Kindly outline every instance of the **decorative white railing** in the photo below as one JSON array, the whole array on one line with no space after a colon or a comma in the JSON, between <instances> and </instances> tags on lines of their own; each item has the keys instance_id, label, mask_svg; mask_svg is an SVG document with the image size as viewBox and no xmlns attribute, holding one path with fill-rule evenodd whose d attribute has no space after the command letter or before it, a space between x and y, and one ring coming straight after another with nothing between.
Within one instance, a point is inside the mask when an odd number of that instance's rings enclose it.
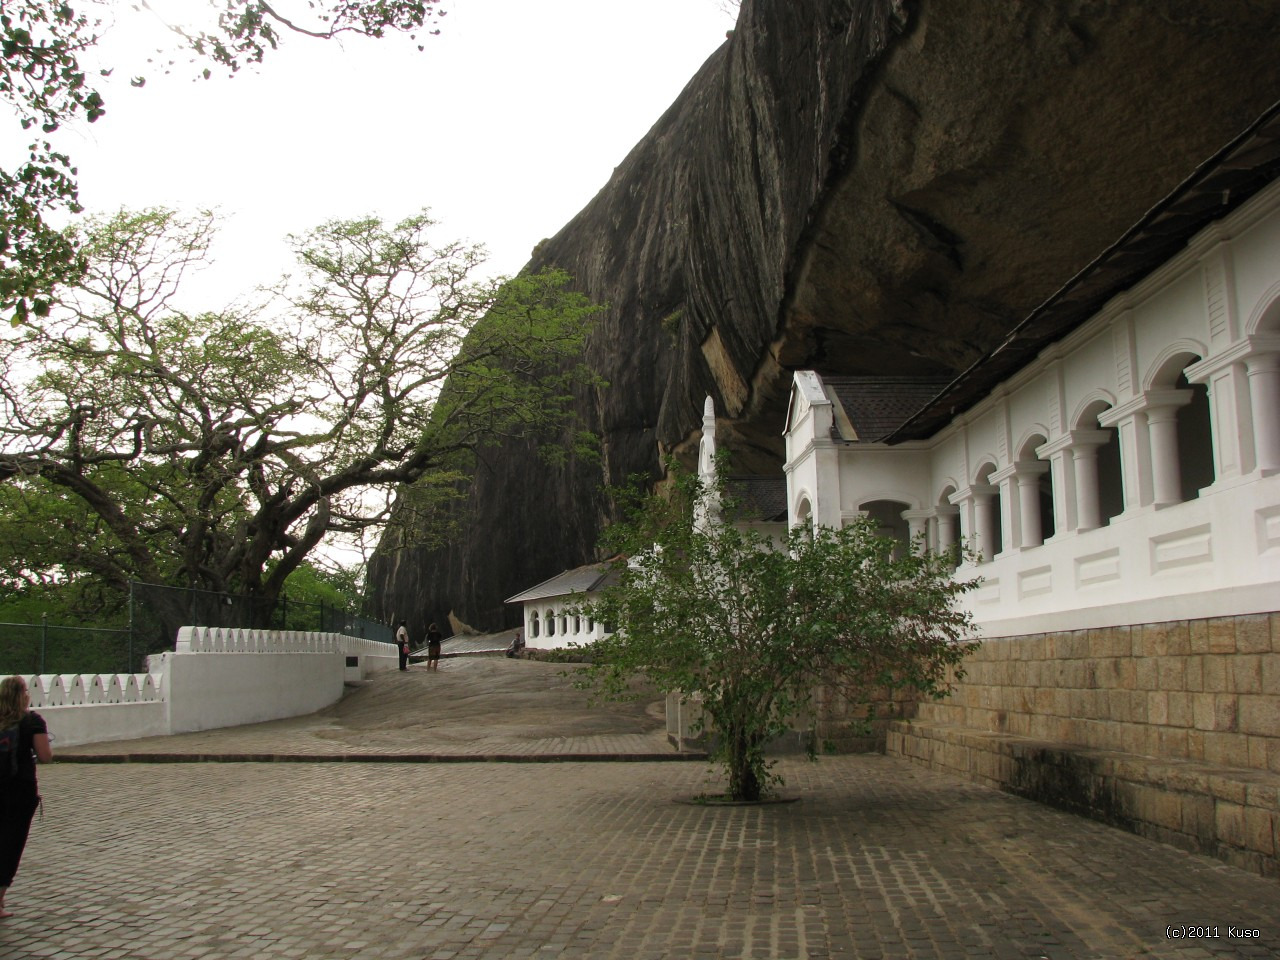
<instances>
[{"instance_id":1,"label":"decorative white railing","mask_svg":"<svg viewBox=\"0 0 1280 960\"><path fill-rule=\"evenodd\" d=\"M372 672L396 667L399 661L393 644L339 634L196 627L180 628L174 650L147 658L147 672L136 674L73 674L25 676L33 709L40 711L63 746L106 740L121 740L242 724L307 714L339 700L345 681L362 679Z\"/></svg>"},{"instance_id":2,"label":"decorative white railing","mask_svg":"<svg viewBox=\"0 0 1280 960\"><path fill-rule=\"evenodd\" d=\"M158 701L163 699L160 675L147 674L89 674L33 675L25 676L32 707L36 709L55 707L100 704L121 704Z\"/></svg>"},{"instance_id":3,"label":"decorative white railing","mask_svg":"<svg viewBox=\"0 0 1280 960\"><path fill-rule=\"evenodd\" d=\"M182 627L178 633L175 652L215 653L340 653L346 655L386 656L393 645L377 641L334 633L295 631L276 631L212 627Z\"/></svg>"}]
</instances>

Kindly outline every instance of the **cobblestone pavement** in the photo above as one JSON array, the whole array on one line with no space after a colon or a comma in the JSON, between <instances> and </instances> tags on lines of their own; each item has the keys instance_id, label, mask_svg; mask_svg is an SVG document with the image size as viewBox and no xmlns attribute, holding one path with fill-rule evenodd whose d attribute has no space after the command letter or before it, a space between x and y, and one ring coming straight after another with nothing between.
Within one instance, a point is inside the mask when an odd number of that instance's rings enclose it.
<instances>
[{"instance_id":1,"label":"cobblestone pavement","mask_svg":"<svg viewBox=\"0 0 1280 960\"><path fill-rule=\"evenodd\" d=\"M0 959L217 960L224 958L695 958L1135 958L1275 957L1280 951L1280 885L1224 865L882 755L780 760L793 804L716 808L673 802L721 786L702 763L422 763L400 762L56 764L41 771L45 804L8 902L16 916L0 922ZM1168 938L1190 925L1205 927L1212 937Z\"/></svg>"}]
</instances>

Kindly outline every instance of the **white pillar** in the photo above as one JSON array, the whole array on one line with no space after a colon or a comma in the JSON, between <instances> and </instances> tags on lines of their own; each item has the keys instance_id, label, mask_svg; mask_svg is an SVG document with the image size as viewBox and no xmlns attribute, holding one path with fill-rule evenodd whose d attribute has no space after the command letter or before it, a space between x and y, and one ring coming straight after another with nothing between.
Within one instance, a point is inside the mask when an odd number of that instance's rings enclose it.
<instances>
[{"instance_id":1,"label":"white pillar","mask_svg":"<svg viewBox=\"0 0 1280 960\"><path fill-rule=\"evenodd\" d=\"M957 511L955 516L958 524L958 542L961 548L961 561L967 560L966 554L976 548L976 536L974 514L974 499L971 488L965 488L949 496L950 502L956 506Z\"/></svg>"},{"instance_id":2,"label":"white pillar","mask_svg":"<svg viewBox=\"0 0 1280 960\"><path fill-rule=\"evenodd\" d=\"M1091 442L1087 443L1082 442L1071 445L1076 495L1077 529L1082 532L1098 528L1101 524L1097 462L1097 451L1099 443Z\"/></svg>"},{"instance_id":3,"label":"white pillar","mask_svg":"<svg viewBox=\"0 0 1280 960\"><path fill-rule=\"evenodd\" d=\"M1043 534L1040 501L1040 479L1049 469L1049 464L1039 461L1023 461L1016 464L1016 478L1018 497L1018 505L1021 522L1021 537L1019 545L1023 549L1039 546L1043 544Z\"/></svg>"},{"instance_id":4,"label":"white pillar","mask_svg":"<svg viewBox=\"0 0 1280 960\"><path fill-rule=\"evenodd\" d=\"M1266 474L1280 472L1280 354L1270 353L1250 356L1246 361L1253 432L1256 468Z\"/></svg>"},{"instance_id":5,"label":"white pillar","mask_svg":"<svg viewBox=\"0 0 1280 960\"><path fill-rule=\"evenodd\" d=\"M989 562L994 558L997 546L995 538L995 509L994 498L998 491L996 486L975 484L970 489L973 499L976 548L980 554L983 562Z\"/></svg>"},{"instance_id":6,"label":"white pillar","mask_svg":"<svg viewBox=\"0 0 1280 960\"><path fill-rule=\"evenodd\" d=\"M900 514L908 523L912 551L918 555L922 555L929 550L929 546L927 534L929 521L933 515L933 511L927 510L906 510Z\"/></svg>"},{"instance_id":7,"label":"white pillar","mask_svg":"<svg viewBox=\"0 0 1280 960\"><path fill-rule=\"evenodd\" d=\"M955 546L957 538L957 521L959 513L959 509L953 506L939 506L936 510L937 534L937 552L943 553L951 549Z\"/></svg>"},{"instance_id":8,"label":"white pillar","mask_svg":"<svg viewBox=\"0 0 1280 960\"><path fill-rule=\"evenodd\" d=\"M1166 506L1182 502L1180 468L1177 438L1177 406L1160 406L1146 409L1151 458L1153 503L1158 507Z\"/></svg>"},{"instance_id":9,"label":"white pillar","mask_svg":"<svg viewBox=\"0 0 1280 960\"><path fill-rule=\"evenodd\" d=\"M1070 434L1066 434L1037 448L1035 452L1042 461L1047 459L1052 475L1052 489L1054 502L1055 536L1059 536L1069 531L1074 531L1077 525L1076 508L1076 492L1072 451L1070 447Z\"/></svg>"}]
</instances>

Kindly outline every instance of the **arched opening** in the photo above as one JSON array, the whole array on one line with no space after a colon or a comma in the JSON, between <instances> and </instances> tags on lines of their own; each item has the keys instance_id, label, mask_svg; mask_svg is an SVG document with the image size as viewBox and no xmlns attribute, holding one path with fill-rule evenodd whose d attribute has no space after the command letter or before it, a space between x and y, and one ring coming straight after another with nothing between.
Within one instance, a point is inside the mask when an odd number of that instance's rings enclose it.
<instances>
[{"instance_id":1,"label":"arched opening","mask_svg":"<svg viewBox=\"0 0 1280 960\"><path fill-rule=\"evenodd\" d=\"M548 609L545 614L546 632L548 637L552 637L556 635L556 618L553 610Z\"/></svg>"},{"instance_id":2,"label":"arched opening","mask_svg":"<svg viewBox=\"0 0 1280 960\"><path fill-rule=\"evenodd\" d=\"M996 471L996 465L992 462L988 462L981 466L975 479L977 486L990 486L993 492L989 493L975 494L974 504L975 532L979 551L983 561L989 561L1003 552L1002 499L999 484L992 484L991 475Z\"/></svg>"},{"instance_id":3,"label":"arched opening","mask_svg":"<svg viewBox=\"0 0 1280 960\"><path fill-rule=\"evenodd\" d=\"M807 497L802 497L796 508L793 527L802 528L812 530L812 505Z\"/></svg>"},{"instance_id":4,"label":"arched opening","mask_svg":"<svg viewBox=\"0 0 1280 960\"><path fill-rule=\"evenodd\" d=\"M1246 357L1246 366L1252 431L1253 467L1266 476L1280 471L1280 351L1264 348ZM1271 337L1280 332L1280 295L1269 303L1259 317L1255 329L1257 334Z\"/></svg>"},{"instance_id":5,"label":"arched opening","mask_svg":"<svg viewBox=\"0 0 1280 960\"><path fill-rule=\"evenodd\" d=\"M1150 485L1152 500L1158 508L1197 498L1200 488L1210 485L1215 479L1213 444L1207 387L1189 383L1185 373L1186 367L1200 359L1194 352L1180 352L1164 360L1150 379L1146 395L1146 416L1151 470Z\"/></svg>"},{"instance_id":6,"label":"arched opening","mask_svg":"<svg viewBox=\"0 0 1280 960\"><path fill-rule=\"evenodd\" d=\"M1056 533L1052 472L1050 462L1036 454L1036 449L1048 442L1044 434L1036 434L1028 439L1019 455L1018 461L1022 469L1017 476L1019 503L1023 518L1022 547L1038 546Z\"/></svg>"},{"instance_id":7,"label":"arched opening","mask_svg":"<svg viewBox=\"0 0 1280 960\"><path fill-rule=\"evenodd\" d=\"M528 634L530 638L537 638L540 634L540 619L537 610L530 611L528 626Z\"/></svg>"},{"instance_id":8,"label":"arched opening","mask_svg":"<svg viewBox=\"0 0 1280 960\"><path fill-rule=\"evenodd\" d=\"M1109 524L1112 519L1122 513L1125 507L1122 463L1118 429L1101 425L1100 419L1112 406L1105 401L1100 400L1088 406L1082 413L1079 422L1079 430L1091 432L1102 439L1092 439L1075 444L1072 448L1076 490L1079 530L1085 531Z\"/></svg>"},{"instance_id":9,"label":"arched opening","mask_svg":"<svg viewBox=\"0 0 1280 960\"><path fill-rule=\"evenodd\" d=\"M1107 430L1109 438L1097 451L1098 488L1101 525L1109 525L1112 519L1124 511L1123 472L1118 431L1112 428Z\"/></svg>"},{"instance_id":10,"label":"arched opening","mask_svg":"<svg viewBox=\"0 0 1280 960\"><path fill-rule=\"evenodd\" d=\"M1207 385L1200 383L1190 384L1184 372L1180 372L1175 385L1177 389L1191 391L1191 401L1178 409L1176 427L1181 499L1185 501L1198 498L1201 490L1215 482L1215 473L1210 406Z\"/></svg>"},{"instance_id":11,"label":"arched opening","mask_svg":"<svg viewBox=\"0 0 1280 960\"><path fill-rule=\"evenodd\" d=\"M890 500L874 500L862 504L859 509L875 522L877 535L894 541L893 555L895 559L905 556L910 548L910 531L908 521L900 515L903 511L911 509L911 504Z\"/></svg>"}]
</instances>

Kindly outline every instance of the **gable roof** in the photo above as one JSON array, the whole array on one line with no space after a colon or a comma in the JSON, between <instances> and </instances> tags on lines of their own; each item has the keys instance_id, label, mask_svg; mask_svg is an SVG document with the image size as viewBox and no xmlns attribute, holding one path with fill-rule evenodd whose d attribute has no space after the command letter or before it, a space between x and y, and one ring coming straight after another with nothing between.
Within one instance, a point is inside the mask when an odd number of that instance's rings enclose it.
<instances>
[{"instance_id":1,"label":"gable roof","mask_svg":"<svg viewBox=\"0 0 1280 960\"><path fill-rule=\"evenodd\" d=\"M884 439L890 443L930 437L948 424L957 415L979 403L995 386L1031 362L1045 348L1090 320L1111 298L1132 287L1178 253L1201 229L1232 212L1280 176L1280 101L1231 142L1197 168L1192 175L1085 268L1017 325L996 348L978 360Z\"/></svg>"},{"instance_id":2,"label":"gable roof","mask_svg":"<svg viewBox=\"0 0 1280 960\"><path fill-rule=\"evenodd\" d=\"M737 501L739 509L737 519L749 521L785 521L787 517L787 481L784 475L741 475L725 478L726 492Z\"/></svg>"},{"instance_id":3,"label":"gable roof","mask_svg":"<svg viewBox=\"0 0 1280 960\"><path fill-rule=\"evenodd\" d=\"M896 376L831 376L821 378L829 394L843 409L844 417L835 417L835 428L844 441L867 443L883 440L936 397L948 386L951 378Z\"/></svg>"},{"instance_id":4,"label":"gable roof","mask_svg":"<svg viewBox=\"0 0 1280 960\"><path fill-rule=\"evenodd\" d=\"M577 594L582 594L601 589L615 582L616 573L611 562L586 565L565 571L507 599L506 603L516 603Z\"/></svg>"}]
</instances>

